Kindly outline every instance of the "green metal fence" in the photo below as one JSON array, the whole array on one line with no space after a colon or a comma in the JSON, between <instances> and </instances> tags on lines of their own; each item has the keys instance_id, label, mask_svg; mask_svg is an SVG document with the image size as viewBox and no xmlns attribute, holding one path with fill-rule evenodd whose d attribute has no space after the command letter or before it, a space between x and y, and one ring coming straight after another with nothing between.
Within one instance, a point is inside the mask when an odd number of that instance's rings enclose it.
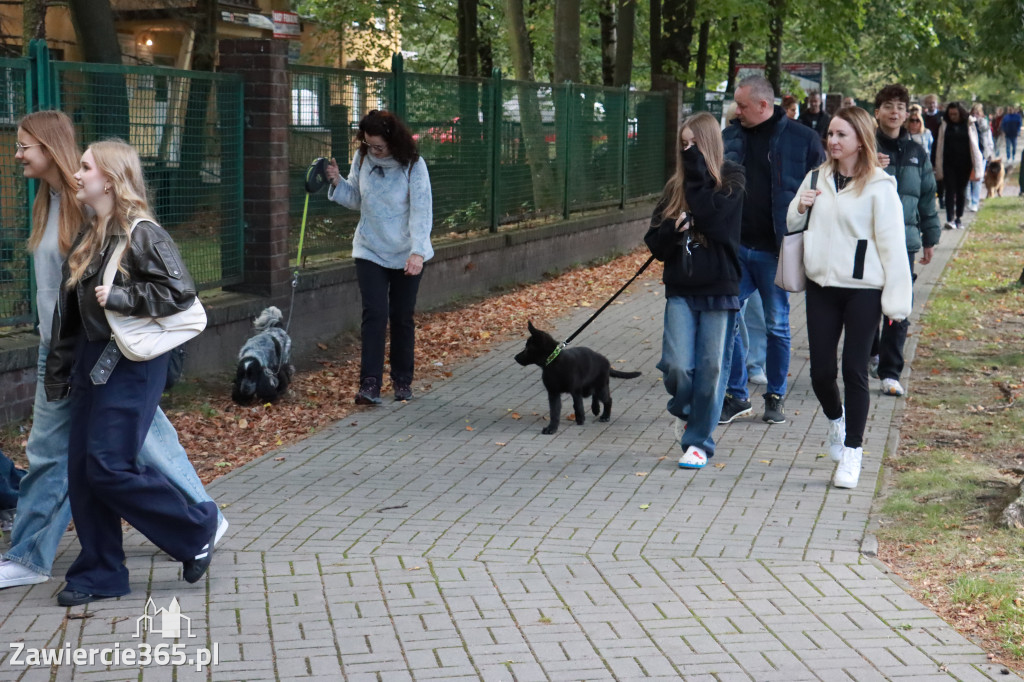
<instances>
[{"instance_id":1,"label":"green metal fence","mask_svg":"<svg viewBox=\"0 0 1024 682\"><path fill-rule=\"evenodd\" d=\"M0 163L0 275L0 325L29 324L34 320L34 301L30 260L26 247L30 226L30 195L28 183L23 180L20 165L15 161L16 123L26 112L31 98L30 63L28 59L0 59Z\"/></svg>"},{"instance_id":2,"label":"green metal fence","mask_svg":"<svg viewBox=\"0 0 1024 682\"><path fill-rule=\"evenodd\" d=\"M353 154L357 147L353 142L360 118L372 109L390 109L393 98L391 74L293 65L289 70L291 97L291 119L288 138L290 177L290 215L295 229L290 232L290 252L293 258L297 252L299 233L298 227L302 218L306 196L304 186L306 170L317 157L335 158L342 173L348 175ZM321 191L309 197L304 253L313 254L342 252L349 250L359 214L327 201L327 191Z\"/></svg>"},{"instance_id":3,"label":"green metal fence","mask_svg":"<svg viewBox=\"0 0 1024 682\"><path fill-rule=\"evenodd\" d=\"M359 119L373 108L389 108L403 117L413 131L430 172L434 201L434 234L436 240L478 230L495 230L529 221L566 218L575 213L614 206L659 193L664 185L665 99L663 94L574 84L555 85L504 80L498 71L489 80L403 72L401 57L396 57L391 73L290 66L292 115L289 137L292 174L292 253L295 257L305 198L303 185L306 168L317 156L335 156L343 174L348 174ZM350 245L358 214L327 202L325 192L310 196L304 254L345 253Z\"/></svg>"},{"instance_id":4,"label":"green metal fence","mask_svg":"<svg viewBox=\"0 0 1024 682\"><path fill-rule=\"evenodd\" d=\"M64 110L75 122L83 146L106 137L120 137L133 145L142 157L152 206L159 221L172 234L197 284L204 290L238 282L242 280L243 230L242 199L243 104L241 79L235 75L175 70L159 67L53 62L54 80L49 102L41 101L41 108L47 105Z\"/></svg>"}]
</instances>

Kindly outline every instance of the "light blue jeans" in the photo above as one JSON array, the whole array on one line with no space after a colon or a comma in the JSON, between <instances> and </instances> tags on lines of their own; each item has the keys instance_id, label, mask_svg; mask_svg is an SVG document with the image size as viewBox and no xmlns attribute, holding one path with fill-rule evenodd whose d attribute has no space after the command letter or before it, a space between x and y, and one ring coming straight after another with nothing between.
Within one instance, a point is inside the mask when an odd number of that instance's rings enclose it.
<instances>
[{"instance_id":1,"label":"light blue jeans","mask_svg":"<svg viewBox=\"0 0 1024 682\"><path fill-rule=\"evenodd\" d=\"M767 338L763 306L759 292L755 290L744 304L738 319L741 335L744 335L744 342L747 349L747 357L746 364L748 376L759 373L766 374L765 369Z\"/></svg>"},{"instance_id":2,"label":"light blue jeans","mask_svg":"<svg viewBox=\"0 0 1024 682\"><path fill-rule=\"evenodd\" d=\"M22 479L10 550L2 558L18 563L40 574L50 576L59 543L71 520L71 513L68 495L68 447L70 434L71 400L47 402L44 389L45 361L49 350L41 344L39 351L37 384L34 402L33 422L26 449L30 472ZM137 460L139 465L158 469L192 503L211 501L178 439L176 431L159 407ZM223 518L218 508L218 523Z\"/></svg>"},{"instance_id":3,"label":"light blue jeans","mask_svg":"<svg viewBox=\"0 0 1024 682\"><path fill-rule=\"evenodd\" d=\"M969 181L969 202L971 205L975 205L979 204L981 197L981 188L983 184L983 181L979 180L977 181Z\"/></svg>"},{"instance_id":4,"label":"light blue jeans","mask_svg":"<svg viewBox=\"0 0 1024 682\"><path fill-rule=\"evenodd\" d=\"M732 338L738 313L734 311L693 311L685 298L673 296L666 299L662 357L657 367L663 374L663 384L670 397L667 406L669 413L688 422L680 444L684 451L691 446L702 448L709 457L713 456L715 447L713 432L719 421L727 384L728 370L733 349Z\"/></svg>"}]
</instances>

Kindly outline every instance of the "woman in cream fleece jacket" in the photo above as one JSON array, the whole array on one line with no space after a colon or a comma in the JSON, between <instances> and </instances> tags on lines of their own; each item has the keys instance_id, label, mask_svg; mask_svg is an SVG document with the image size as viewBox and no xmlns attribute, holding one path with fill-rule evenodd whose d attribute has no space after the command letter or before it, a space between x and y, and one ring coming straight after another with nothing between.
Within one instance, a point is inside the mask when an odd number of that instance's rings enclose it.
<instances>
[{"instance_id":1,"label":"woman in cream fleece jacket","mask_svg":"<svg viewBox=\"0 0 1024 682\"><path fill-rule=\"evenodd\" d=\"M812 388L830 422L828 440L831 458L839 463L832 483L837 487L856 488L861 467L863 434L869 409L868 368L872 339L883 312L895 322L908 317L912 306L910 267L907 258L902 206L894 179L879 168L876 152L874 119L859 107L844 107L831 119L827 141L828 160L820 169L815 189L808 174L788 209L787 222L790 233L804 229L804 265L807 276L806 308L810 355ZM846 407L837 385L839 340L845 331L842 364Z\"/></svg>"}]
</instances>

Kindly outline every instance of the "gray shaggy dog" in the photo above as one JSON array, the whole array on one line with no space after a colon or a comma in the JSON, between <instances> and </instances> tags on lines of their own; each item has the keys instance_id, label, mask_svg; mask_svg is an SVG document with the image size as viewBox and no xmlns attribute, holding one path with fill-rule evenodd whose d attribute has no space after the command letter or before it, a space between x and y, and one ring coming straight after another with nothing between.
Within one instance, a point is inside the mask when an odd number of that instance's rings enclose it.
<instances>
[{"instance_id":1,"label":"gray shaggy dog","mask_svg":"<svg viewBox=\"0 0 1024 682\"><path fill-rule=\"evenodd\" d=\"M265 308L254 321L255 335L248 339L239 352L237 370L232 397L236 403L246 404L257 398L262 402L273 402L285 393L295 369L290 363L291 339L282 326L283 315L276 306Z\"/></svg>"}]
</instances>

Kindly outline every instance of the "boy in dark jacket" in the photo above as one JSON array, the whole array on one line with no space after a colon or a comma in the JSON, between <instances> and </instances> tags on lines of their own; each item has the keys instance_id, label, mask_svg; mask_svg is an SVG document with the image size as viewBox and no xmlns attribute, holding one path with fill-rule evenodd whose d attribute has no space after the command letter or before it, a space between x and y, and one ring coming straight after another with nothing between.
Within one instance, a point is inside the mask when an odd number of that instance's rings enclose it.
<instances>
[{"instance_id":1,"label":"boy in dark jacket","mask_svg":"<svg viewBox=\"0 0 1024 682\"><path fill-rule=\"evenodd\" d=\"M903 207L908 259L912 275L917 252L923 248L922 265L929 263L932 259L934 247L938 244L941 230L935 199L935 177L928 153L918 144L912 140L904 127L910 100L907 88L894 83L882 89L875 97L875 116L879 125L876 135L879 162L885 170L897 179L897 189ZM880 339L876 341L872 355L878 358L877 375L882 381L882 394L901 397L905 392L898 379L904 367L903 349L909 326L908 320L894 323L884 318Z\"/></svg>"}]
</instances>

